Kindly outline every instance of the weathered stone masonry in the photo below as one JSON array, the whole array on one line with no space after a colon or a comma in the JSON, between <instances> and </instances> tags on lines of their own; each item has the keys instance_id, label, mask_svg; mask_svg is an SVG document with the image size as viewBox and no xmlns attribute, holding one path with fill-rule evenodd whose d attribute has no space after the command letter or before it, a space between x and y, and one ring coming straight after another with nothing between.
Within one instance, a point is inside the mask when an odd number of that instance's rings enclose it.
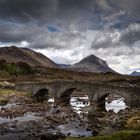
<instances>
[{"instance_id":1,"label":"weathered stone masonry","mask_svg":"<svg viewBox=\"0 0 140 140\"><path fill-rule=\"evenodd\" d=\"M128 85L116 84L105 82L95 82L89 83L91 82L72 81L53 81L51 82L42 83L40 82L20 83L16 84L15 89L17 90L29 92L35 97L39 96L47 99L48 95L49 96L53 97L55 100L55 104L57 105L62 103L65 104L69 103L72 92L77 89L82 91L88 95L92 109L105 109L105 99L109 94L120 95L120 96L125 98L126 104L130 107L140 107L140 89L138 86Z\"/></svg>"}]
</instances>

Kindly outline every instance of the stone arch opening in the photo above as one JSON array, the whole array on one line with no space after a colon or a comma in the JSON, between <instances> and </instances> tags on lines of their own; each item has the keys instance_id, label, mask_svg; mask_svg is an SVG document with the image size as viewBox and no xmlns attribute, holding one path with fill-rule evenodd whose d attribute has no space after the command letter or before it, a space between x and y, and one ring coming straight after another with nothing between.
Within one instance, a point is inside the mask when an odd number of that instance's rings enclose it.
<instances>
[{"instance_id":1,"label":"stone arch opening","mask_svg":"<svg viewBox=\"0 0 140 140\"><path fill-rule=\"evenodd\" d=\"M109 93L107 94L106 94L102 96L98 99L98 108L101 110L106 111L106 98L111 94Z\"/></svg>"},{"instance_id":2,"label":"stone arch opening","mask_svg":"<svg viewBox=\"0 0 140 140\"><path fill-rule=\"evenodd\" d=\"M49 94L48 89L44 88L43 88L39 90L38 90L35 95L34 97L35 101L39 102L43 102L48 100L49 98Z\"/></svg>"},{"instance_id":3,"label":"stone arch opening","mask_svg":"<svg viewBox=\"0 0 140 140\"><path fill-rule=\"evenodd\" d=\"M73 92L72 93L70 99L70 104L72 108L74 111L75 112L79 114L87 114L90 108L89 109L90 105L90 101L89 97L86 92L85 92L82 90L78 89Z\"/></svg>"},{"instance_id":4,"label":"stone arch opening","mask_svg":"<svg viewBox=\"0 0 140 140\"><path fill-rule=\"evenodd\" d=\"M120 111L121 110L125 109L127 106L127 102L125 97L121 95L115 94L110 94L106 97L105 102L106 111L112 110L116 113Z\"/></svg>"},{"instance_id":5,"label":"stone arch opening","mask_svg":"<svg viewBox=\"0 0 140 140\"><path fill-rule=\"evenodd\" d=\"M107 111L112 110L117 113L117 112L126 108L127 107L126 103L127 105L126 100L126 98L121 95L117 94L113 94L109 93L107 94L106 94L102 96L98 99L98 107L102 110Z\"/></svg>"},{"instance_id":6,"label":"stone arch opening","mask_svg":"<svg viewBox=\"0 0 140 140\"><path fill-rule=\"evenodd\" d=\"M63 93L60 97L59 102L60 103L63 105L67 106L71 106L73 110L79 114L83 113L87 113L88 112L88 108L90 105L90 103L88 95L86 93L79 89L73 88L69 88L71 89L68 89L64 92Z\"/></svg>"}]
</instances>

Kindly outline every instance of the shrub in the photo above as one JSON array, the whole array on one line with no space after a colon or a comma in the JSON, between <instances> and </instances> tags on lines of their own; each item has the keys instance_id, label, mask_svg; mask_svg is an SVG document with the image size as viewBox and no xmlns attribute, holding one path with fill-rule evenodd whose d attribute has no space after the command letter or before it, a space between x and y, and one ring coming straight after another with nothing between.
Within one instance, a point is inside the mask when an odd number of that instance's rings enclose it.
<instances>
[{"instance_id":1,"label":"shrub","mask_svg":"<svg viewBox=\"0 0 140 140\"><path fill-rule=\"evenodd\" d=\"M7 72L11 75L16 75L17 76L20 72L17 68L15 64L13 63L9 64L7 64L5 69L6 71Z\"/></svg>"},{"instance_id":2,"label":"shrub","mask_svg":"<svg viewBox=\"0 0 140 140\"><path fill-rule=\"evenodd\" d=\"M7 72L8 74L17 76L18 75L31 74L32 73L32 69L27 63L23 62L11 63L7 63L6 60L0 60L0 71Z\"/></svg>"},{"instance_id":3,"label":"shrub","mask_svg":"<svg viewBox=\"0 0 140 140\"><path fill-rule=\"evenodd\" d=\"M20 74L31 74L32 72L32 68L25 62L19 62L16 64L17 68L18 69Z\"/></svg>"},{"instance_id":4,"label":"shrub","mask_svg":"<svg viewBox=\"0 0 140 140\"><path fill-rule=\"evenodd\" d=\"M0 60L0 70L4 70L6 66L7 63L5 59L1 59L3 60Z\"/></svg>"}]
</instances>

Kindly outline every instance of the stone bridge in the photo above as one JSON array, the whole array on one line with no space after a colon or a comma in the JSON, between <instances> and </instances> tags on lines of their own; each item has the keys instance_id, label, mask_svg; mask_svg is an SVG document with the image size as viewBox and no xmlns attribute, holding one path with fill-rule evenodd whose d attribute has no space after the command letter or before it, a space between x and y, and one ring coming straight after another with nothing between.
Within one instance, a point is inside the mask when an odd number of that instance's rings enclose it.
<instances>
[{"instance_id":1,"label":"stone bridge","mask_svg":"<svg viewBox=\"0 0 140 140\"><path fill-rule=\"evenodd\" d=\"M62 103L63 104L69 104L70 102L71 95L75 90L79 90L85 93L89 97L90 105L92 108L93 109L105 109L105 100L106 98L109 94L114 95L118 95L124 98L127 106L132 107L140 107L140 89L138 86L134 85L121 83L101 82L92 82L70 81L53 81L49 82L36 82L20 83L16 84L15 89L17 90L29 92L33 95L33 97L43 98L47 100L50 95L53 99L54 97L54 103L57 105Z\"/></svg>"}]
</instances>

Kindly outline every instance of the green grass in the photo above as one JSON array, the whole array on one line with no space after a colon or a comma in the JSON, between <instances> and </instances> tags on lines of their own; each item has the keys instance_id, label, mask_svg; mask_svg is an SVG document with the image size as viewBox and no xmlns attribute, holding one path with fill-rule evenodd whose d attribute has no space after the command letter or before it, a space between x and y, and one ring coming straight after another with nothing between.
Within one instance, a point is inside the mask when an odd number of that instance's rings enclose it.
<instances>
[{"instance_id":1,"label":"green grass","mask_svg":"<svg viewBox=\"0 0 140 140\"><path fill-rule=\"evenodd\" d=\"M14 92L13 90L7 89L0 89L0 105L6 105L9 101L9 100L8 96Z\"/></svg>"},{"instance_id":2,"label":"green grass","mask_svg":"<svg viewBox=\"0 0 140 140\"><path fill-rule=\"evenodd\" d=\"M0 95L3 94L5 95L14 93L16 91L9 89L0 89Z\"/></svg>"},{"instance_id":3,"label":"green grass","mask_svg":"<svg viewBox=\"0 0 140 140\"><path fill-rule=\"evenodd\" d=\"M78 140L76 139L83 140L140 140L140 131L135 131L131 130L133 131L129 130L125 130L123 131L119 131L111 135L105 136L99 136L93 137L79 138L66 138L66 140Z\"/></svg>"},{"instance_id":4,"label":"green grass","mask_svg":"<svg viewBox=\"0 0 140 140\"><path fill-rule=\"evenodd\" d=\"M23 92L10 89L1 89L0 87L0 97L9 96L10 94L21 95L25 95L30 97L32 95L29 93Z\"/></svg>"}]
</instances>

